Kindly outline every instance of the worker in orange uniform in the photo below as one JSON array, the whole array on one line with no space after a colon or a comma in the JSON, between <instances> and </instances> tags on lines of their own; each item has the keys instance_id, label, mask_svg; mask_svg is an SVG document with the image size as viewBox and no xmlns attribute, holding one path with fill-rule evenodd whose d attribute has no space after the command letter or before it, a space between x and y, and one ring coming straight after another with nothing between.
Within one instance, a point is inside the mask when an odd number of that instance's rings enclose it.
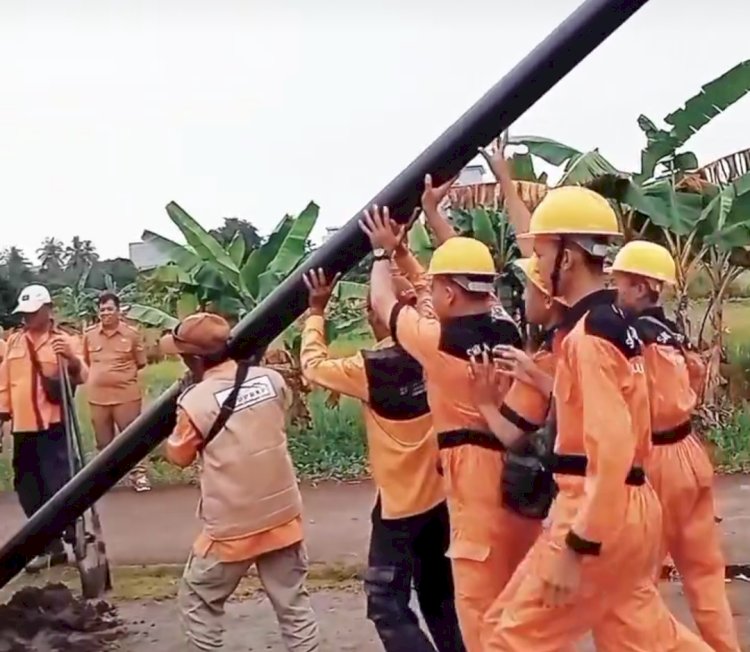
<instances>
[{"instance_id":1,"label":"worker in orange uniform","mask_svg":"<svg viewBox=\"0 0 750 652\"><path fill-rule=\"evenodd\" d=\"M544 329L543 343L531 358L522 350L511 347L501 347L494 352L496 361L492 360L489 352L483 352L481 356L471 361L470 376L475 402L495 435L507 447L511 447L525 434L536 432L545 424L550 406L552 383L556 365L556 355L560 339L557 327L563 319L565 307L559 300L553 299L544 285L538 269L538 260L533 256L516 260L513 264L522 271L526 279L526 287L524 292L525 312L528 322ZM514 381L498 409L497 396L498 374L512 374Z\"/></svg>"},{"instance_id":2,"label":"worker in orange uniform","mask_svg":"<svg viewBox=\"0 0 750 652\"><path fill-rule=\"evenodd\" d=\"M0 325L0 365L5 356L6 348L5 335L4 330ZM4 440L7 433L7 427L5 422L0 422L0 452L2 452L4 447Z\"/></svg>"},{"instance_id":3,"label":"worker in orange uniform","mask_svg":"<svg viewBox=\"0 0 750 652\"><path fill-rule=\"evenodd\" d=\"M102 450L112 442L117 432L121 432L137 418L141 411L142 400L137 373L147 365L143 343L138 331L125 323L121 318L119 297L113 292L105 292L100 295L98 302L100 322L85 331L82 345L84 358L90 369L87 393L98 451ZM139 492L147 491L151 488L144 464L140 463L131 471L131 482L134 489Z\"/></svg>"},{"instance_id":4,"label":"worker in orange uniform","mask_svg":"<svg viewBox=\"0 0 750 652\"><path fill-rule=\"evenodd\" d=\"M48 290L40 285L31 285L21 291L15 313L23 316L24 327L9 338L4 359L0 367L0 421L10 421L13 440L14 487L25 514L29 518L70 480L68 448L62 413L62 387L59 372L60 359L66 366L74 386L86 381L88 373L86 365L78 354L72 337L59 330L54 324L52 300ZM29 573L35 573L47 567L66 563L67 557L61 538L55 538L48 546L47 550L30 561L26 568Z\"/></svg>"},{"instance_id":5,"label":"worker in orange uniform","mask_svg":"<svg viewBox=\"0 0 750 652\"><path fill-rule=\"evenodd\" d=\"M493 298L495 273L494 261L488 248L477 240L461 237L450 237L434 252L428 272L432 277L432 303L436 318L425 317L412 307L399 302L392 286L389 263L399 237L386 209L373 208L361 222L362 229L368 235L376 256L371 278L371 297L373 309L380 320L389 325L393 340L422 365L425 373L428 400L437 437L451 524L451 537L448 555L452 562L457 613L465 645L469 652L483 652L481 640L485 613L540 532L540 523L519 516L503 508L499 488L502 471L504 447L491 431L475 405L467 379L470 355L504 344L522 346L518 328Z\"/></svg>"},{"instance_id":6,"label":"worker in orange uniform","mask_svg":"<svg viewBox=\"0 0 750 652\"><path fill-rule=\"evenodd\" d=\"M180 354L195 381L178 399L176 427L166 442L167 459L183 468L201 457L201 499L199 513L203 528L188 559L177 597L190 651L222 650L223 629L221 620L226 602L253 564L275 611L285 646L291 652L318 652L319 631L305 583L309 564L303 540L301 495L287 446L285 415L292 398L282 376L273 370L227 359L225 351L230 329L226 320L215 314L200 313L189 316L160 341L164 354Z\"/></svg>"},{"instance_id":7,"label":"worker in orange uniform","mask_svg":"<svg viewBox=\"0 0 750 652\"><path fill-rule=\"evenodd\" d=\"M485 652L552 652L568 649L592 629L598 651L709 651L706 645L670 615L652 580L661 538L661 509L655 491L646 483L643 465L651 449L648 390L640 341L629 320L612 303L612 294L604 291L603 261L611 241L620 234L616 215L605 199L586 188L569 186L551 190L534 212L529 229L544 285L569 305L561 329L567 333L560 347L554 385L556 429L555 456L550 460L559 490L550 515L550 525L535 544L509 588L513 590L485 642ZM640 620L622 628L634 611L640 613Z\"/></svg>"},{"instance_id":8,"label":"worker in orange uniform","mask_svg":"<svg viewBox=\"0 0 750 652\"><path fill-rule=\"evenodd\" d=\"M689 365L697 355L689 350L689 344L665 314L659 302L663 286L676 284L676 265L668 250L657 244L644 241L632 241L618 252L611 269L618 294L618 305L625 311L637 316L636 326L644 346L644 355L649 386L653 449L645 466L648 479L658 495L662 505L664 539L659 558L660 562L670 554L681 577L688 602L702 638L717 652L739 652L740 647L725 587L725 563L721 548L720 531L714 517L713 468L707 452L691 428L691 417L697 401L696 391L691 385Z\"/></svg>"},{"instance_id":9,"label":"worker in orange uniform","mask_svg":"<svg viewBox=\"0 0 750 652\"><path fill-rule=\"evenodd\" d=\"M324 314L335 284L327 282L323 269L310 271L304 278L309 291L310 312L304 326L300 358L303 373L313 384L362 400L367 437L369 462L378 497L371 515L372 527L364 587L367 598L367 611L387 652L455 652L464 650L455 609L451 568L445 553L448 547L450 530L444 490L437 470L438 452L426 396L422 366L389 338L388 326L376 317L368 300L368 320L378 344L371 350L364 350L344 358L331 358L326 345ZM416 298L413 288L399 275L392 280L400 301L414 306ZM418 618L410 607L412 581L422 614L435 646L420 629Z\"/></svg>"}]
</instances>

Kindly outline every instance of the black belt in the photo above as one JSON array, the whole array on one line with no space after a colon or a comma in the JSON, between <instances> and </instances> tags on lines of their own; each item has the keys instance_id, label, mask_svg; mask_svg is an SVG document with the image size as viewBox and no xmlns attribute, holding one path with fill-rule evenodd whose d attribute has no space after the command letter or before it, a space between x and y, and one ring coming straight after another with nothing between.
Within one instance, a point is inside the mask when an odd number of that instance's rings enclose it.
<instances>
[{"instance_id":1,"label":"black belt","mask_svg":"<svg viewBox=\"0 0 750 652\"><path fill-rule=\"evenodd\" d=\"M684 440L692 431L692 422L689 420L669 430L652 433L652 444L658 446L674 444Z\"/></svg>"},{"instance_id":2,"label":"black belt","mask_svg":"<svg viewBox=\"0 0 750 652\"><path fill-rule=\"evenodd\" d=\"M467 445L475 446L495 451L502 452L506 450L505 446L493 435L469 429L461 429L438 433L438 447L440 450Z\"/></svg>"},{"instance_id":3,"label":"black belt","mask_svg":"<svg viewBox=\"0 0 750 652\"><path fill-rule=\"evenodd\" d=\"M564 455L554 454L551 459L550 470L555 474L585 477L588 459L583 455ZM629 472L626 478L626 484L632 486L641 486L645 484L646 479L644 470L640 467L632 467Z\"/></svg>"}]
</instances>

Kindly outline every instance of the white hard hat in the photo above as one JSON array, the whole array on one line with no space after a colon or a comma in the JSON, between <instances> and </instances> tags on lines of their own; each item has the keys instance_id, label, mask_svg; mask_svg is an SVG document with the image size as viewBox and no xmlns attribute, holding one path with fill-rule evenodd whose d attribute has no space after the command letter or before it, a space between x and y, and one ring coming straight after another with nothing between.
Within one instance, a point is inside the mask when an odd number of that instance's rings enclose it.
<instances>
[{"instance_id":1,"label":"white hard hat","mask_svg":"<svg viewBox=\"0 0 750 652\"><path fill-rule=\"evenodd\" d=\"M35 284L26 287L21 292L14 313L32 314L38 312L43 306L53 303L48 289L41 285Z\"/></svg>"}]
</instances>

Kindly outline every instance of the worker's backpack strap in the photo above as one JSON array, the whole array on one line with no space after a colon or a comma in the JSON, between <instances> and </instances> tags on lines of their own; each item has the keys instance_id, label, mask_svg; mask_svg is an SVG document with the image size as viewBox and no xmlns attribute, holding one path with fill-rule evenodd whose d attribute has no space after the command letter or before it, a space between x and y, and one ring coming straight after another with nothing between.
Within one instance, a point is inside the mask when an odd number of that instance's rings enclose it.
<instances>
[{"instance_id":1,"label":"worker's backpack strap","mask_svg":"<svg viewBox=\"0 0 750 652\"><path fill-rule=\"evenodd\" d=\"M198 449L200 453L224 428L228 420L234 411L241 388L246 379L250 365L250 361L245 360L238 362L233 386L230 393L222 404L218 415L211 428L204 438Z\"/></svg>"}]
</instances>

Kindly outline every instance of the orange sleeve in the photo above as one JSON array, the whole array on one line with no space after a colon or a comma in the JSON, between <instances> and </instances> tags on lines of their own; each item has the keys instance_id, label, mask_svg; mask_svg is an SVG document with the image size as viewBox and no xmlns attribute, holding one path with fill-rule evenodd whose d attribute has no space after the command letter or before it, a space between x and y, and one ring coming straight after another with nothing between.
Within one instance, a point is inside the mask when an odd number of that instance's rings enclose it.
<instances>
[{"instance_id":1,"label":"orange sleeve","mask_svg":"<svg viewBox=\"0 0 750 652\"><path fill-rule=\"evenodd\" d=\"M550 407L551 397L536 386L519 380L515 380L505 396L500 412L504 418L524 432L534 432L544 425ZM541 371L554 375L555 357L548 351L540 351L534 357L534 362Z\"/></svg>"},{"instance_id":2,"label":"orange sleeve","mask_svg":"<svg viewBox=\"0 0 750 652\"><path fill-rule=\"evenodd\" d=\"M519 380L515 380L508 391L500 408L500 414L508 421L522 431L526 433L534 432L544 425L550 405L550 397L546 396L536 387Z\"/></svg>"},{"instance_id":3,"label":"orange sleeve","mask_svg":"<svg viewBox=\"0 0 750 652\"><path fill-rule=\"evenodd\" d=\"M172 463L180 467L187 467L193 462L198 454L199 448L202 442L202 437L200 432L192 422L185 411L178 406L176 414L176 424L174 429L168 438L166 444L166 457Z\"/></svg>"},{"instance_id":4,"label":"orange sleeve","mask_svg":"<svg viewBox=\"0 0 750 652\"><path fill-rule=\"evenodd\" d=\"M397 304L392 309L389 322L391 332L394 342L398 343L402 348L425 367L429 364L439 349L441 334L440 322L434 318L422 316L414 307Z\"/></svg>"},{"instance_id":5,"label":"orange sleeve","mask_svg":"<svg viewBox=\"0 0 750 652\"><path fill-rule=\"evenodd\" d=\"M325 324L323 316L313 315L307 318L303 329L300 356L300 362L303 374L310 382L338 393L354 397L364 401L368 401L369 393L368 383L363 359L360 354L343 358L331 358L325 339Z\"/></svg>"},{"instance_id":6,"label":"orange sleeve","mask_svg":"<svg viewBox=\"0 0 750 652\"><path fill-rule=\"evenodd\" d=\"M434 318L431 288L425 269L409 249L399 250L394 260L400 271L404 274L415 290L417 298L417 310L420 315L427 317Z\"/></svg>"},{"instance_id":7,"label":"orange sleeve","mask_svg":"<svg viewBox=\"0 0 750 652\"><path fill-rule=\"evenodd\" d=\"M0 362L0 414L11 415L10 384L8 365L7 359L3 358L2 362Z\"/></svg>"},{"instance_id":8,"label":"orange sleeve","mask_svg":"<svg viewBox=\"0 0 750 652\"><path fill-rule=\"evenodd\" d=\"M140 332L136 330L133 335L133 352L136 365L139 370L145 368L147 364L147 360L146 355L143 338Z\"/></svg>"},{"instance_id":9,"label":"orange sleeve","mask_svg":"<svg viewBox=\"0 0 750 652\"><path fill-rule=\"evenodd\" d=\"M0 362L2 362L5 357L6 349L6 344L4 340L0 339Z\"/></svg>"},{"instance_id":10,"label":"orange sleeve","mask_svg":"<svg viewBox=\"0 0 750 652\"><path fill-rule=\"evenodd\" d=\"M598 554L608 535L619 530L627 499L626 480L633 463L636 449L636 439L629 410L622 392L624 368L629 376L632 372L624 357L612 344L601 338L593 336L581 336L575 350L578 369L578 388L581 394L582 411L581 426L583 432L585 453L588 459L586 478L587 486L583 505L578 513L568 538L568 546L579 552L586 550L590 554ZM648 412L648 404L642 407Z\"/></svg>"}]
</instances>

